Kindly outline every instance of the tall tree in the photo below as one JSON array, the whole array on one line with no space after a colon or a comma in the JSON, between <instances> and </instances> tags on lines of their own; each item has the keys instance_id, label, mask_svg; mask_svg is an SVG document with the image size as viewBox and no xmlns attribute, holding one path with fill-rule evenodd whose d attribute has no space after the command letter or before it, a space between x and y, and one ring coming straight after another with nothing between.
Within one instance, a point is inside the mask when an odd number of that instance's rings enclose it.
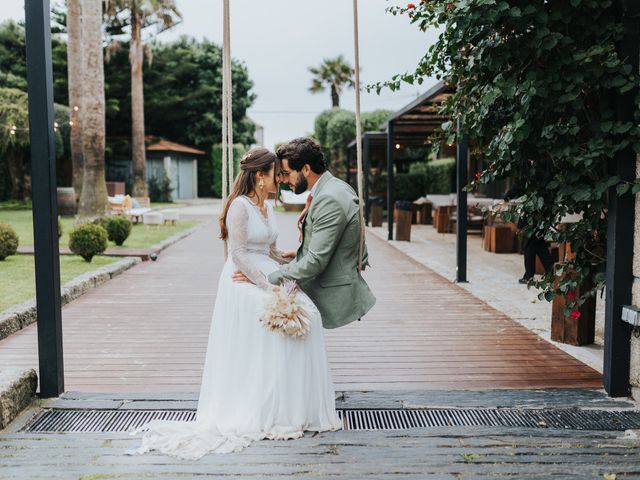
<instances>
[{"instance_id":1,"label":"tall tree","mask_svg":"<svg viewBox=\"0 0 640 480\"><path fill-rule=\"evenodd\" d=\"M82 80L83 88L83 102L82 121L84 169L82 190L79 205L79 215L82 220L100 217L105 213L107 205L107 194L105 178L105 110L104 67L102 27L102 0L82 0L82 11L83 15L82 30L84 67Z\"/></svg>"},{"instance_id":2,"label":"tall tree","mask_svg":"<svg viewBox=\"0 0 640 480\"><path fill-rule=\"evenodd\" d=\"M145 45L142 32L154 26L156 35L174 26L181 17L174 0L107 0L107 13L109 17L108 31L114 38L125 34L125 27L129 26L130 38L129 58L131 70L131 117L132 125L131 138L133 173L134 180L133 189L133 196L148 197L146 173L145 137L144 112L143 69ZM151 49L146 49L149 54Z\"/></svg>"},{"instance_id":3,"label":"tall tree","mask_svg":"<svg viewBox=\"0 0 640 480\"><path fill-rule=\"evenodd\" d=\"M26 161L29 143L27 96L25 92L12 88L0 88L0 155L6 160L11 183L10 198L24 200L28 195L28 187L25 180L26 166Z\"/></svg>"},{"instance_id":4,"label":"tall tree","mask_svg":"<svg viewBox=\"0 0 640 480\"><path fill-rule=\"evenodd\" d=\"M354 87L354 77L355 71L347 61L341 55L333 59L324 59L322 63L317 67L310 67L309 70L313 75L311 87L308 89L313 93L325 92L327 85L330 89L331 95L332 107L337 108L340 104L340 97L344 86L350 87Z\"/></svg>"},{"instance_id":5,"label":"tall tree","mask_svg":"<svg viewBox=\"0 0 640 480\"><path fill-rule=\"evenodd\" d=\"M83 107L82 91L83 59L82 36L82 17L81 0L67 0L67 11L66 22L68 37L67 53L68 73L68 86L69 104L72 124L71 135L72 178L77 200L79 199L82 187L84 167L83 155L81 114Z\"/></svg>"}]
</instances>

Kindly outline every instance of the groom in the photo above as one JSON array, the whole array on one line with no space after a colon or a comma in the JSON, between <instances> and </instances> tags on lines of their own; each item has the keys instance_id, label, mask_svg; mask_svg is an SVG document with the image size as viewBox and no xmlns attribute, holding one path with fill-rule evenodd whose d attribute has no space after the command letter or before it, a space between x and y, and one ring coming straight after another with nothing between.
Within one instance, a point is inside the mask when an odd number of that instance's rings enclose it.
<instances>
[{"instance_id":1,"label":"groom","mask_svg":"<svg viewBox=\"0 0 640 480\"><path fill-rule=\"evenodd\" d=\"M294 279L313 301L321 313L324 328L330 329L340 327L360 318L375 305L375 298L357 269L360 233L358 196L350 186L327 171L323 154L319 145L310 138L297 138L279 147L276 153L281 162L281 178L297 195L311 189L306 205L298 221L301 243L294 260L268 276L269 283L279 284L286 279ZM365 245L363 260L363 268L368 265L368 257ZM238 281L244 280L242 274L236 273L233 278Z\"/></svg>"}]
</instances>

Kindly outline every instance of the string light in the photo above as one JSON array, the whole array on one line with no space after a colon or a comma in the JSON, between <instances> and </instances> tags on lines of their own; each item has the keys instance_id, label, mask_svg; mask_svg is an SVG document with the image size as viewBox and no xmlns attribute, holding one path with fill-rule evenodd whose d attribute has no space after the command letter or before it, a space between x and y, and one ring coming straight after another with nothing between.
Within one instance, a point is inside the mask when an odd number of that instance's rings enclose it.
<instances>
[{"instance_id":1,"label":"string light","mask_svg":"<svg viewBox=\"0 0 640 480\"><path fill-rule=\"evenodd\" d=\"M73 110L77 112L78 110L79 112L79 108L78 106L74 106L73 109Z\"/></svg>"},{"instance_id":2,"label":"string light","mask_svg":"<svg viewBox=\"0 0 640 480\"><path fill-rule=\"evenodd\" d=\"M28 132L30 128L26 127L19 127L14 124L9 127L7 126L4 127L9 129L9 134L15 136L18 131L23 131ZM74 123L72 120L65 122L60 122L54 121L53 128L56 133L62 126L68 125L69 127L73 127ZM0 128L3 128L1 125L0 123Z\"/></svg>"}]
</instances>

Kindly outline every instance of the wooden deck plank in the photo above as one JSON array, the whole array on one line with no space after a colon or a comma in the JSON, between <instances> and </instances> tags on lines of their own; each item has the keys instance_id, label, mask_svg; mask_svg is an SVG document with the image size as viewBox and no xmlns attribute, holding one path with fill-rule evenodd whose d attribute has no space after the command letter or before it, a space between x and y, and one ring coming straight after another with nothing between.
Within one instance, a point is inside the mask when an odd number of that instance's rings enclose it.
<instances>
[{"instance_id":1,"label":"wooden deck plank","mask_svg":"<svg viewBox=\"0 0 640 480\"><path fill-rule=\"evenodd\" d=\"M377 305L363 320L339 329L325 331L327 350L337 390L405 390L523 388L559 388L600 387L602 380L598 373L453 284L374 237L368 238L372 267L365 275L378 299ZM157 262L144 263L72 302L63 311L66 389L102 392L197 392L199 388L218 278L223 264L222 245L217 239L217 227L213 221L189 237L164 251ZM35 326L31 326L0 342L0 364L24 367L37 367L37 342ZM291 246L295 238L294 215L279 215L284 234L283 242Z\"/></svg>"}]
</instances>

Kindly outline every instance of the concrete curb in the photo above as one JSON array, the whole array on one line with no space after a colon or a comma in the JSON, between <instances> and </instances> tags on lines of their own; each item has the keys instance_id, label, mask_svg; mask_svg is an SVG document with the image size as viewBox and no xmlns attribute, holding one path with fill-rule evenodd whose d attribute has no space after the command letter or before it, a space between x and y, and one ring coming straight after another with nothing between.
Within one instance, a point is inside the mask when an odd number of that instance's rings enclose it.
<instances>
[{"instance_id":1,"label":"concrete curb","mask_svg":"<svg viewBox=\"0 0 640 480\"><path fill-rule=\"evenodd\" d=\"M38 382L37 375L35 370L8 369L0 372L0 430L6 428L20 413L20 412L31 404L34 398Z\"/></svg>"},{"instance_id":2,"label":"concrete curb","mask_svg":"<svg viewBox=\"0 0 640 480\"><path fill-rule=\"evenodd\" d=\"M104 266L92 271L79 276L64 285L61 292L61 302L63 306L77 298L88 291L102 284L136 265L142 261L138 258L132 257L128 257L109 265ZM30 324L35 322L37 318L36 309L36 303L35 299L31 299L19 304L15 305L0 313L0 341Z\"/></svg>"}]
</instances>

